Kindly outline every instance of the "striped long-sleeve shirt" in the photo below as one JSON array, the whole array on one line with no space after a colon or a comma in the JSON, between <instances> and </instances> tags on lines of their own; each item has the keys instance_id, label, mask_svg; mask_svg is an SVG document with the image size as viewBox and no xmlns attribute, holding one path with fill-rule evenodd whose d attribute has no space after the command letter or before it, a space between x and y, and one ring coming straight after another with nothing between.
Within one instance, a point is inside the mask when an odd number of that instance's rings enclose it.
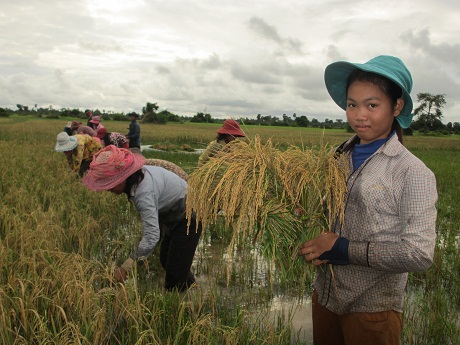
<instances>
[{"instance_id":1,"label":"striped long-sleeve shirt","mask_svg":"<svg viewBox=\"0 0 460 345\"><path fill-rule=\"evenodd\" d=\"M409 272L426 270L432 265L436 236L435 231L437 211L435 206L437 195L435 176L423 163L403 146L394 135L355 171L351 171L347 182L348 190L345 202L344 224L336 223L333 231L346 238L350 241L348 252L350 264L342 266L332 266L333 274L326 266L318 269L314 287L319 296L319 303L338 314L357 312L378 312L388 310L403 311L404 292ZM345 154L351 165L351 152Z\"/></svg>"}]
</instances>

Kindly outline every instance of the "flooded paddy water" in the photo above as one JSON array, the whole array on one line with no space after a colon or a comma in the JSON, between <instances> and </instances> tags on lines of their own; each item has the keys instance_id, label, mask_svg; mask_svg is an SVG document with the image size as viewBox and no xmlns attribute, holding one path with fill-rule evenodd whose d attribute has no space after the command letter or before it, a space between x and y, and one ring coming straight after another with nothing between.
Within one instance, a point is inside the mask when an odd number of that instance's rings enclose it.
<instances>
[{"instance_id":1,"label":"flooded paddy water","mask_svg":"<svg viewBox=\"0 0 460 345\"><path fill-rule=\"evenodd\" d=\"M294 343L300 342L303 344L313 344L313 333L311 313L311 299L309 298L299 300L291 297L281 296L273 297L270 311L274 318L281 314L286 319L290 320L292 334L294 339Z\"/></svg>"},{"instance_id":2,"label":"flooded paddy water","mask_svg":"<svg viewBox=\"0 0 460 345\"><path fill-rule=\"evenodd\" d=\"M231 256L228 251L228 246L220 241L213 241L210 234L205 233L197 249L193 266L197 283L202 291L218 285L219 295L225 298L230 298L235 304L246 305L254 319L257 320L262 317L272 323L274 328L281 323L289 325L291 332L291 344L312 344L312 324L310 290L305 291L294 288L284 289L273 283L275 273L273 265L265 259L261 255L255 248L244 252L235 247Z\"/></svg>"}]
</instances>

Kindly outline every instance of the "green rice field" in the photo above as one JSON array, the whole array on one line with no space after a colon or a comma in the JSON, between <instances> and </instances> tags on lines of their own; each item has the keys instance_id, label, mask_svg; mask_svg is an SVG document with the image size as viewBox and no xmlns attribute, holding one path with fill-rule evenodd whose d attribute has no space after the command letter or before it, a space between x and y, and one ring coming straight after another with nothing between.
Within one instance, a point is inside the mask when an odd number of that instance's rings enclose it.
<instances>
[{"instance_id":1,"label":"green rice field","mask_svg":"<svg viewBox=\"0 0 460 345\"><path fill-rule=\"evenodd\" d=\"M234 252L230 261L228 257L231 230L218 222L205 230L197 252L193 267L198 284L185 293L164 292L163 286L163 272L155 251L145 267L134 271L125 284L116 284L112 278L112 270L126 259L142 232L137 212L124 197L105 192L93 192L84 187L77 175L69 171L64 154L54 151L56 135L62 130L69 119L52 119L25 117L0 118L0 344L185 344L311 344L310 315L296 313L297 307L308 305L313 274L310 266L305 262L305 282L293 276L291 283L277 281L272 267L259 256L257 251L244 244L229 249ZM459 179L460 157L460 136L414 136L405 138L405 145L436 174L439 197L438 203L437 240L434 264L427 272L410 275L404 317L402 344L460 344L460 188ZM194 172L199 155L191 152L195 149L204 149L215 137L219 124L200 124L185 123L163 125L141 124L142 145L158 149L143 151L144 157L170 160L189 173ZM292 145L303 147L338 144L350 137L345 131L304 128L243 126L250 139L258 134L264 142L269 138L283 149ZM106 121L104 125L109 132L127 133L128 122ZM280 309L279 300L287 301Z\"/></svg>"}]
</instances>

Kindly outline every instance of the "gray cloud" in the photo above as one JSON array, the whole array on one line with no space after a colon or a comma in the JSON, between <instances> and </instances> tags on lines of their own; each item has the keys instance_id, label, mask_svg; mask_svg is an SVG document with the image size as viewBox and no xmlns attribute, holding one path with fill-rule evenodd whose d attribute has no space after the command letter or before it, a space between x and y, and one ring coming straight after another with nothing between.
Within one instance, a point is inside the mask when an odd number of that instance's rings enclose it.
<instances>
[{"instance_id":1,"label":"gray cloud","mask_svg":"<svg viewBox=\"0 0 460 345\"><path fill-rule=\"evenodd\" d=\"M418 93L423 92L428 92L434 94L445 94L447 102L443 112L445 116L445 120L449 121L451 113L458 112L457 108L460 103L460 66L458 62L460 55L460 43L433 42L432 33L432 29L426 28L418 30L408 30L401 35L401 40L409 46L413 52L413 57L409 60L411 65L418 73L413 73L414 83L414 88L412 95L415 101Z\"/></svg>"},{"instance_id":2,"label":"gray cloud","mask_svg":"<svg viewBox=\"0 0 460 345\"><path fill-rule=\"evenodd\" d=\"M267 39L272 40L278 43L282 43L283 40L282 40L277 31L276 28L268 24L262 19L258 17L252 17L251 19L250 17L248 24L249 28L261 36Z\"/></svg>"},{"instance_id":3,"label":"gray cloud","mask_svg":"<svg viewBox=\"0 0 460 345\"><path fill-rule=\"evenodd\" d=\"M330 61L335 61L346 60L346 59L342 54L338 48L338 47L332 44L331 44L326 47L325 52L326 55Z\"/></svg>"},{"instance_id":4,"label":"gray cloud","mask_svg":"<svg viewBox=\"0 0 460 345\"><path fill-rule=\"evenodd\" d=\"M225 3L208 0L198 0L191 2L131 0L125 1L75 0L71 5L57 0L0 2L0 88L0 107L14 107L17 103L43 106L93 108L121 111L140 111L148 100L179 114L191 115L206 108L215 117L225 117L233 115L254 116L258 113L276 115L295 113L318 118L339 118L344 115L327 94L323 79L324 68L333 61L342 60L364 62L379 54L392 54L404 59L414 78L413 98L419 92L446 93L445 121L460 121L460 90L459 79L460 42L456 31L460 4L452 0L441 0L435 3L427 0L388 0L386 6L370 11L366 0L327 0L312 3L293 0L248 3L242 0Z\"/></svg>"},{"instance_id":5,"label":"gray cloud","mask_svg":"<svg viewBox=\"0 0 460 345\"><path fill-rule=\"evenodd\" d=\"M241 64L237 62L233 62L231 66L231 72L232 76L238 80L251 83L264 84L280 84L280 75L275 75L274 71L269 69L264 66L254 65L250 66Z\"/></svg>"},{"instance_id":6,"label":"gray cloud","mask_svg":"<svg viewBox=\"0 0 460 345\"><path fill-rule=\"evenodd\" d=\"M460 47L460 43L455 43L453 44L444 42L436 44L432 42L430 29L427 28L417 31L412 30L404 32L401 36L402 41L410 45L413 50L417 51L437 60L447 63L453 67L458 71L459 67Z\"/></svg>"},{"instance_id":7,"label":"gray cloud","mask_svg":"<svg viewBox=\"0 0 460 345\"><path fill-rule=\"evenodd\" d=\"M263 38L276 42L284 47L289 50L289 53L297 53L297 54L302 52L302 42L298 39L293 38L289 37L287 38L283 38L279 35L278 31L275 26L270 25L261 18L254 16L249 19L248 23L248 27Z\"/></svg>"}]
</instances>

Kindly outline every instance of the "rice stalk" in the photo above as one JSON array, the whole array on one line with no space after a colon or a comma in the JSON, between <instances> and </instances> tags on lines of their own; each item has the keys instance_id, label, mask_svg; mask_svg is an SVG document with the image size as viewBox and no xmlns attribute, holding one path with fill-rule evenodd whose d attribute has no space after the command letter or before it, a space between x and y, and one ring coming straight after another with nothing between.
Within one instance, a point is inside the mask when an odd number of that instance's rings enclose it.
<instances>
[{"instance_id":1,"label":"rice stalk","mask_svg":"<svg viewBox=\"0 0 460 345\"><path fill-rule=\"evenodd\" d=\"M223 217L227 228L231 228L233 232L228 253L231 260L234 243L250 241L252 245L258 247L266 258L277 263L278 270L283 274L292 273L296 263L295 259L298 246L305 240L330 229L336 217L343 218L342 202L346 191L345 171L343 162L339 162L333 151L325 146L317 148L303 149L291 147L284 151L279 149L269 140L264 144L257 135L250 142L239 141L230 143L227 150L220 152L205 164L190 174L188 183L187 214L189 219L194 213L205 229L215 223L219 217Z\"/></svg>"}]
</instances>

